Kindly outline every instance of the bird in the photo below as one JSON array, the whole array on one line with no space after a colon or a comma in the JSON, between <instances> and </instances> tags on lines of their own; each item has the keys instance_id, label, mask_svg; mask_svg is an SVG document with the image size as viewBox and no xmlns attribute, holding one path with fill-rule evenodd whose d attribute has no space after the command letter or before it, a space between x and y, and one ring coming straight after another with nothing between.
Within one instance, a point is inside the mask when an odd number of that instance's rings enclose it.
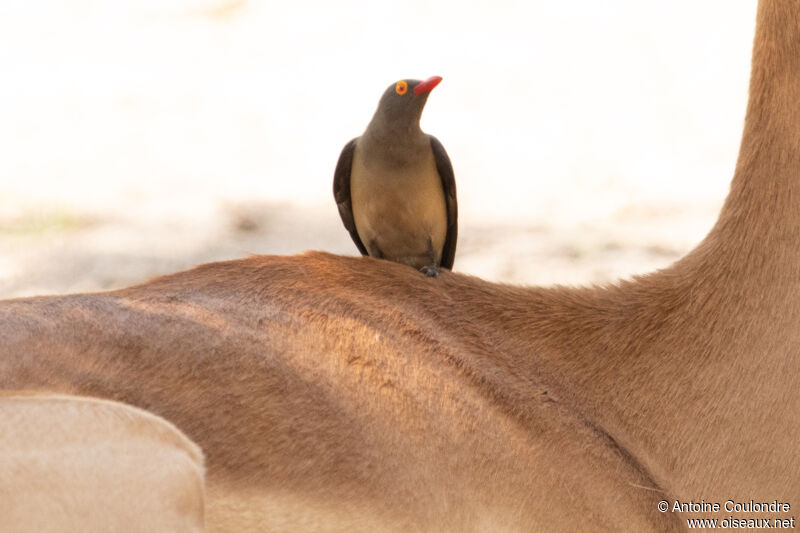
<instances>
[{"instance_id":1,"label":"bird","mask_svg":"<svg viewBox=\"0 0 800 533\"><path fill-rule=\"evenodd\" d=\"M341 219L361 254L385 259L414 267L429 277L438 277L441 268L452 270L455 256L457 236L457 203L455 179L451 161L441 142L437 138L422 131L418 122L430 93L443 79L439 76L433 76L425 80L404 79L392 84L384 91L372 118L362 135L351 140L342 149L334 173L333 192Z\"/></svg>"}]
</instances>

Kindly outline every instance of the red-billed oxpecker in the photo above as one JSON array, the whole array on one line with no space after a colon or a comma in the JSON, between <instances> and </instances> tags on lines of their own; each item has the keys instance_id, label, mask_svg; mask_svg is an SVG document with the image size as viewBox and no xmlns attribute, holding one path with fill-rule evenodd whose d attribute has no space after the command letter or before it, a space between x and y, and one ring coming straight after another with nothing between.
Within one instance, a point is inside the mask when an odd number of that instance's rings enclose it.
<instances>
[{"instance_id":1,"label":"red-billed oxpecker","mask_svg":"<svg viewBox=\"0 0 800 533\"><path fill-rule=\"evenodd\" d=\"M362 254L410 265L430 277L438 276L440 267L452 269L457 241L457 205L454 175L450 160L442 144L434 137L423 132L418 124L429 93L443 78L435 76L424 80L401 80L388 87L381 98L374 116L363 134L347 143L341 152L335 171L333 191L343 223Z\"/></svg>"}]
</instances>

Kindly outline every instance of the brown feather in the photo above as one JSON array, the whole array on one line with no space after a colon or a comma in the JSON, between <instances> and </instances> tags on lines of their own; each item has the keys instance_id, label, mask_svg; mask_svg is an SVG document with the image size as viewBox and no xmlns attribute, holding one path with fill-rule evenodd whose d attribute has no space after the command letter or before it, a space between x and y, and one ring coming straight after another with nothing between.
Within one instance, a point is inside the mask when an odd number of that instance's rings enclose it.
<instances>
[{"instance_id":1,"label":"brown feather","mask_svg":"<svg viewBox=\"0 0 800 533\"><path fill-rule=\"evenodd\" d=\"M345 227L348 231L353 241L362 255L368 255L367 250L360 238L357 231L353 215L350 188L350 179L353 156L357 138L354 138L345 145L340 154L335 170L333 186L333 192L340 216Z\"/></svg>"}]
</instances>

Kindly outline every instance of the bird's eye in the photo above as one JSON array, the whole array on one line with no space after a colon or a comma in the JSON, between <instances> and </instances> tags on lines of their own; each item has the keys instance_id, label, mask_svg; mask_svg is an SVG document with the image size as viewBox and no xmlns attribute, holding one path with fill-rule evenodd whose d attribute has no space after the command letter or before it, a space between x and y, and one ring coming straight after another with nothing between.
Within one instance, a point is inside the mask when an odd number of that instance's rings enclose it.
<instances>
[{"instance_id":1,"label":"bird's eye","mask_svg":"<svg viewBox=\"0 0 800 533\"><path fill-rule=\"evenodd\" d=\"M403 81L397 81L395 89L397 94L402 95L406 93L408 89L408 85L407 82Z\"/></svg>"}]
</instances>

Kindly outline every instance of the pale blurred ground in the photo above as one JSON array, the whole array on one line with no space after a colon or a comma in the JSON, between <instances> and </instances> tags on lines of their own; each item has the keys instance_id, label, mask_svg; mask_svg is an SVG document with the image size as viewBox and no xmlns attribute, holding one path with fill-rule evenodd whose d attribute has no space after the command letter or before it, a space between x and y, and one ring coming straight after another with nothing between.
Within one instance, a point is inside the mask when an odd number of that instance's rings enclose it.
<instances>
[{"instance_id":1,"label":"pale blurred ground","mask_svg":"<svg viewBox=\"0 0 800 533\"><path fill-rule=\"evenodd\" d=\"M441 75L445 81L431 94L422 127L444 142L455 167L460 203L460 234L456 270L503 282L572 284L609 281L669 265L699 241L712 225L732 177L744 115L756 0L605 0L544 0L476 2L407 0L402 2L321 1L3 0L0 4L0 297L119 287L206 261L239 257L251 253L295 253L313 248L354 255L355 249L339 221L331 195L332 172L342 145L364 129L384 88L399 78Z\"/></svg>"}]
</instances>

